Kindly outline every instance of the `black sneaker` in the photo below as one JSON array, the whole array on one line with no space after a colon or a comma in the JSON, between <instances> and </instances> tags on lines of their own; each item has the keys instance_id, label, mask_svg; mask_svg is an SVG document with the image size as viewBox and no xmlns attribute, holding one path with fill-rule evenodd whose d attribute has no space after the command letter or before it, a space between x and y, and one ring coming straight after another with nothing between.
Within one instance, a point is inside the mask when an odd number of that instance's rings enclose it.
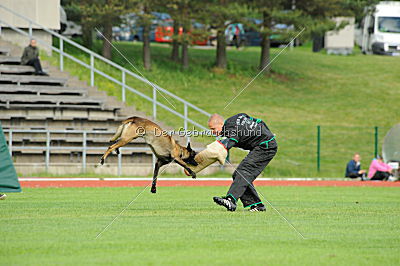
<instances>
[{"instance_id":1,"label":"black sneaker","mask_svg":"<svg viewBox=\"0 0 400 266\"><path fill-rule=\"evenodd\" d=\"M237 206L233 199L232 199L229 197L213 197L214 202L219 205L223 206L229 211L235 211Z\"/></svg>"},{"instance_id":2,"label":"black sneaker","mask_svg":"<svg viewBox=\"0 0 400 266\"><path fill-rule=\"evenodd\" d=\"M7 196L6 194L0 194L0 200L5 200Z\"/></svg>"},{"instance_id":3,"label":"black sneaker","mask_svg":"<svg viewBox=\"0 0 400 266\"><path fill-rule=\"evenodd\" d=\"M252 212L262 212L266 211L266 207L262 204L256 204L258 205L254 205L250 207L249 211Z\"/></svg>"}]
</instances>

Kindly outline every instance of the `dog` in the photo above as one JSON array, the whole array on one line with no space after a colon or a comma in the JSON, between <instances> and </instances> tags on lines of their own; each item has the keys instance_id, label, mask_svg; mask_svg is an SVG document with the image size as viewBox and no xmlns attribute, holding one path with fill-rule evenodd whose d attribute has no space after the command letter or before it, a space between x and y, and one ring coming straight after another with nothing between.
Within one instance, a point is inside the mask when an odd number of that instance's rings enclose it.
<instances>
[{"instance_id":1,"label":"dog","mask_svg":"<svg viewBox=\"0 0 400 266\"><path fill-rule=\"evenodd\" d=\"M185 147L181 146L155 123L147 119L139 117L131 117L121 122L123 123L118 128L114 136L109 140L112 144L107 150L101 158L100 162L102 166L109 154L114 150L119 154L119 148L127 144L138 137L143 137L145 141L150 147L157 158L155 165L151 190L152 193L156 193L156 186L158 173L161 166L168 164L174 161L181 166L194 178L196 178L196 173L189 168L188 164L196 166L199 164L195 161L196 152L191 147L190 143Z\"/></svg>"}]
</instances>

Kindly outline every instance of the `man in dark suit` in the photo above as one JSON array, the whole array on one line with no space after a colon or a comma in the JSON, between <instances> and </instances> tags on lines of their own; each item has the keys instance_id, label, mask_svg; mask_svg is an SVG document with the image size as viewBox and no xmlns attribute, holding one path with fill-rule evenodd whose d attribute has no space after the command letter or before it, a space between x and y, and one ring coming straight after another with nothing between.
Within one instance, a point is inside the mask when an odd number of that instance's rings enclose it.
<instances>
[{"instance_id":1,"label":"man in dark suit","mask_svg":"<svg viewBox=\"0 0 400 266\"><path fill-rule=\"evenodd\" d=\"M352 179L359 178L362 180L366 180L366 172L365 170L361 170L361 162L360 164L361 159L360 155L357 153L355 153L352 160L349 161L347 165L346 170L345 177L352 178Z\"/></svg>"},{"instance_id":2,"label":"man in dark suit","mask_svg":"<svg viewBox=\"0 0 400 266\"><path fill-rule=\"evenodd\" d=\"M39 56L39 50L35 39L31 39L30 42L29 46L25 47L23 54L21 58L21 64L24 65L29 65L34 67L35 69L35 75L43 75L48 76L48 74L44 72L43 72L40 61Z\"/></svg>"},{"instance_id":3,"label":"man in dark suit","mask_svg":"<svg viewBox=\"0 0 400 266\"><path fill-rule=\"evenodd\" d=\"M208 122L209 127L216 136L225 137L220 141L228 151L233 147L244 149L250 151L239 165L233 174L233 182L230 187L226 197L213 197L214 202L224 207L229 211L235 211L237 206L237 200L241 200L245 208L249 208L251 212L265 211L266 209L260 198L253 184L253 182L261 173L273 158L277 152L277 143L275 139L275 135L271 132L265 122L260 119L254 118L244 113L240 113L225 120L222 116L215 114L211 116Z\"/></svg>"}]
</instances>

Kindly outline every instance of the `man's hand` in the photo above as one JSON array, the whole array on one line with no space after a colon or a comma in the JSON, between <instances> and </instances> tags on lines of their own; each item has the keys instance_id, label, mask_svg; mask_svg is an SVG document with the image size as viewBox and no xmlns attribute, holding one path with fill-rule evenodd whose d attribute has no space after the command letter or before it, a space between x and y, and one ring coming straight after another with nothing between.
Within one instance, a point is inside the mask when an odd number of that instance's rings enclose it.
<instances>
[{"instance_id":1,"label":"man's hand","mask_svg":"<svg viewBox=\"0 0 400 266\"><path fill-rule=\"evenodd\" d=\"M358 174L362 174L366 173L366 170L362 170L358 171Z\"/></svg>"}]
</instances>

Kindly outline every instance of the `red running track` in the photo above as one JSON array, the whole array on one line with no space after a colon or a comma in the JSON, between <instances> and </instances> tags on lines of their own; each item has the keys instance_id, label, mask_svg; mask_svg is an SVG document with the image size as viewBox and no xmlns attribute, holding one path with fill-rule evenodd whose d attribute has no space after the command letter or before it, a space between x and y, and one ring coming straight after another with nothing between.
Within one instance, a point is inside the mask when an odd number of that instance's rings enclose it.
<instances>
[{"instance_id":1,"label":"red running track","mask_svg":"<svg viewBox=\"0 0 400 266\"><path fill-rule=\"evenodd\" d=\"M28 181L20 181L22 187L36 188L43 187L144 187L150 184L151 180L53 180L47 180L40 181L36 180ZM255 180L255 186L298 186L315 187L319 186L350 187L400 187L400 182L365 181L323 180ZM161 187L190 186L228 186L231 184L231 180L189 180L159 180L157 185Z\"/></svg>"}]
</instances>

